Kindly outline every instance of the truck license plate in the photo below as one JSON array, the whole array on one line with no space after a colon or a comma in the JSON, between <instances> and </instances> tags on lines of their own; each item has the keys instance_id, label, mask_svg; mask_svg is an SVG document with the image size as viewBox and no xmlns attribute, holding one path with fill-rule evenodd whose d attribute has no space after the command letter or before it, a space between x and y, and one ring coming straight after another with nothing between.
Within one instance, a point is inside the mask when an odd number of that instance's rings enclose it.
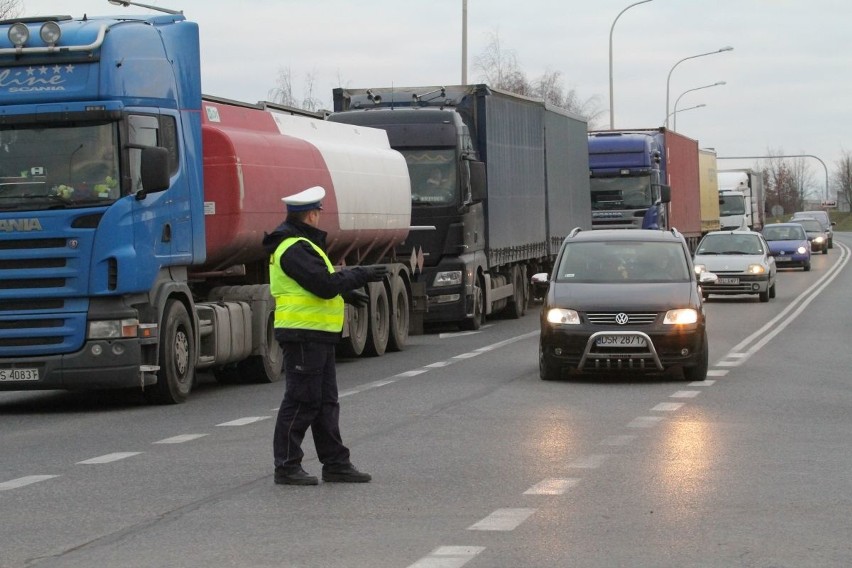
<instances>
[{"instance_id":1,"label":"truck license plate","mask_svg":"<svg viewBox=\"0 0 852 568\"><path fill-rule=\"evenodd\" d=\"M0 369L0 382L25 381L35 381L39 380L39 370L35 368L26 369L22 368L16 368L12 369Z\"/></svg>"},{"instance_id":2,"label":"truck license plate","mask_svg":"<svg viewBox=\"0 0 852 568\"><path fill-rule=\"evenodd\" d=\"M647 345L645 338L638 335L603 335L596 338L596 345L599 347L646 347Z\"/></svg>"}]
</instances>

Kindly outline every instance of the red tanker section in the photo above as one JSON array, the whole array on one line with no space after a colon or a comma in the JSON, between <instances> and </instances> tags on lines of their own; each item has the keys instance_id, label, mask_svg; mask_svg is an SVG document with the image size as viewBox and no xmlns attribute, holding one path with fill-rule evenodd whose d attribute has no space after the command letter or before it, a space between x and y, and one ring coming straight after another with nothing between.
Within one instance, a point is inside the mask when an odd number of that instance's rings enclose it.
<instances>
[{"instance_id":1,"label":"red tanker section","mask_svg":"<svg viewBox=\"0 0 852 568\"><path fill-rule=\"evenodd\" d=\"M355 264L381 260L381 256L406 238L410 221L410 190L404 158L389 147L384 131L360 128L354 134L352 126L329 123L320 119L261 107L205 98L203 105L202 131L207 259L200 272L224 270L231 266L251 263L267 257L261 245L264 234L273 231L287 215L281 199L315 185L326 189L320 228L327 231L330 255L335 264ZM404 178L388 184L385 172L389 169L401 172ZM370 184L382 173L383 185ZM360 144L354 145L344 142L354 136Z\"/></svg>"}]
</instances>

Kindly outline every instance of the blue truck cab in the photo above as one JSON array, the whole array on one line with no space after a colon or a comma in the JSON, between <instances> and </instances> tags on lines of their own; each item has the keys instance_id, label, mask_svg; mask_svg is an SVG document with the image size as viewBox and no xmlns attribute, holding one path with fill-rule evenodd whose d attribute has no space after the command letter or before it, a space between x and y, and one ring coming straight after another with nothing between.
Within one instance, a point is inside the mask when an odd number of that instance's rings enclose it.
<instances>
[{"instance_id":1,"label":"blue truck cab","mask_svg":"<svg viewBox=\"0 0 852 568\"><path fill-rule=\"evenodd\" d=\"M660 182L666 179L665 160L661 159L664 151L663 132L597 131L588 134L592 220L592 229L656 229L665 230L669 229L666 204L670 201L670 189Z\"/></svg>"},{"instance_id":2,"label":"blue truck cab","mask_svg":"<svg viewBox=\"0 0 852 568\"><path fill-rule=\"evenodd\" d=\"M150 387L148 394L160 402L181 402L193 380L192 300L187 283L187 266L205 261L205 246L201 156L201 99L198 27L179 14L72 19L69 15L0 21L0 390L71 389Z\"/></svg>"}]
</instances>

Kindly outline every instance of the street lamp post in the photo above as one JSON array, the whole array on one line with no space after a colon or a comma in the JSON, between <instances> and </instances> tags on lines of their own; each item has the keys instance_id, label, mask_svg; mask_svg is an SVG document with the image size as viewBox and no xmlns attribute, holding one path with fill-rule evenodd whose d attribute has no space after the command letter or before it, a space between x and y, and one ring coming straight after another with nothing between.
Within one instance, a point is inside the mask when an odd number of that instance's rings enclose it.
<instances>
[{"instance_id":1,"label":"street lamp post","mask_svg":"<svg viewBox=\"0 0 852 568\"><path fill-rule=\"evenodd\" d=\"M717 157L717 160L734 159L732 160L755 159L793 158L813 158L820 162L825 171L825 199L828 200L830 195L829 182L829 175L827 167L824 161L816 155L808 154L789 154L785 155L742 156L731 156Z\"/></svg>"},{"instance_id":2,"label":"street lamp post","mask_svg":"<svg viewBox=\"0 0 852 568\"><path fill-rule=\"evenodd\" d=\"M462 86L467 84L467 27L468 4L467 0L462 0L462 43L461 80Z\"/></svg>"},{"instance_id":3,"label":"street lamp post","mask_svg":"<svg viewBox=\"0 0 852 568\"><path fill-rule=\"evenodd\" d=\"M643 0L629 5L618 14L612 24L609 36L609 90L610 112L610 129L614 131L614 108L613 85L613 68L612 45L612 38L615 25L621 15L630 8L634 6L652 1L653 0Z\"/></svg>"},{"instance_id":4,"label":"street lamp post","mask_svg":"<svg viewBox=\"0 0 852 568\"><path fill-rule=\"evenodd\" d=\"M727 46L717 50L686 57L676 62L669 71L667 79L666 92L666 116L668 117L670 105L669 104L670 82L671 74L677 66L685 61L696 58L715 54L733 50L733 46ZM668 128L668 118L666 120L665 127Z\"/></svg>"},{"instance_id":5,"label":"street lamp post","mask_svg":"<svg viewBox=\"0 0 852 568\"><path fill-rule=\"evenodd\" d=\"M673 126L672 130L677 131L677 120L678 104L680 99L686 94L690 92L713 87L718 86L726 85L726 81L718 81L716 83L695 88L689 89L685 91L679 95L674 104L673 113L672 111L673 119Z\"/></svg>"},{"instance_id":6,"label":"street lamp post","mask_svg":"<svg viewBox=\"0 0 852 568\"><path fill-rule=\"evenodd\" d=\"M694 106L674 111L667 116L666 121L667 122L669 117L676 115L678 113L687 111L695 109L702 108L707 106L707 105L703 103Z\"/></svg>"}]
</instances>

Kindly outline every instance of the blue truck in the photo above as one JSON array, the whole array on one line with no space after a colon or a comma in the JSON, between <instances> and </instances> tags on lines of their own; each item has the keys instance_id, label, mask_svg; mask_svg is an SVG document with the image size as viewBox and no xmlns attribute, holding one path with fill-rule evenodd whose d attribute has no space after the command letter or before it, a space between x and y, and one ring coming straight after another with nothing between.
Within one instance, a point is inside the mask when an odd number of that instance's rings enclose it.
<instances>
[{"instance_id":1,"label":"blue truck","mask_svg":"<svg viewBox=\"0 0 852 568\"><path fill-rule=\"evenodd\" d=\"M208 370L220 381L274 382L281 378L282 353L274 337L274 304L268 286L268 256L260 243L285 217L281 198L318 184L327 189L323 227L329 234L329 254L336 265L383 264L392 269L386 282L369 284L370 306L347 309L343 343L354 353L378 354L404 348L415 307L424 308L406 263L386 256L408 236L411 210L410 181L404 157L390 148L385 131L332 124L317 116L264 103L248 104L201 95L198 25L175 12L153 15L73 18L69 16L27 17L0 22L0 390L72 390L138 388L154 403L185 402L199 370ZM368 190L376 199L361 199Z\"/></svg>"},{"instance_id":2,"label":"blue truck","mask_svg":"<svg viewBox=\"0 0 852 568\"><path fill-rule=\"evenodd\" d=\"M412 182L412 224L422 230L412 231L405 244L418 250L422 271L417 278L425 285L428 302L424 323L457 325L461 329L478 329L489 315L503 313L514 319L523 315L531 295L530 276L549 270L561 243L573 227L591 227L586 119L541 101L505 92L483 84L334 90L334 111L329 121L386 129L392 147L405 155Z\"/></svg>"}]
</instances>

